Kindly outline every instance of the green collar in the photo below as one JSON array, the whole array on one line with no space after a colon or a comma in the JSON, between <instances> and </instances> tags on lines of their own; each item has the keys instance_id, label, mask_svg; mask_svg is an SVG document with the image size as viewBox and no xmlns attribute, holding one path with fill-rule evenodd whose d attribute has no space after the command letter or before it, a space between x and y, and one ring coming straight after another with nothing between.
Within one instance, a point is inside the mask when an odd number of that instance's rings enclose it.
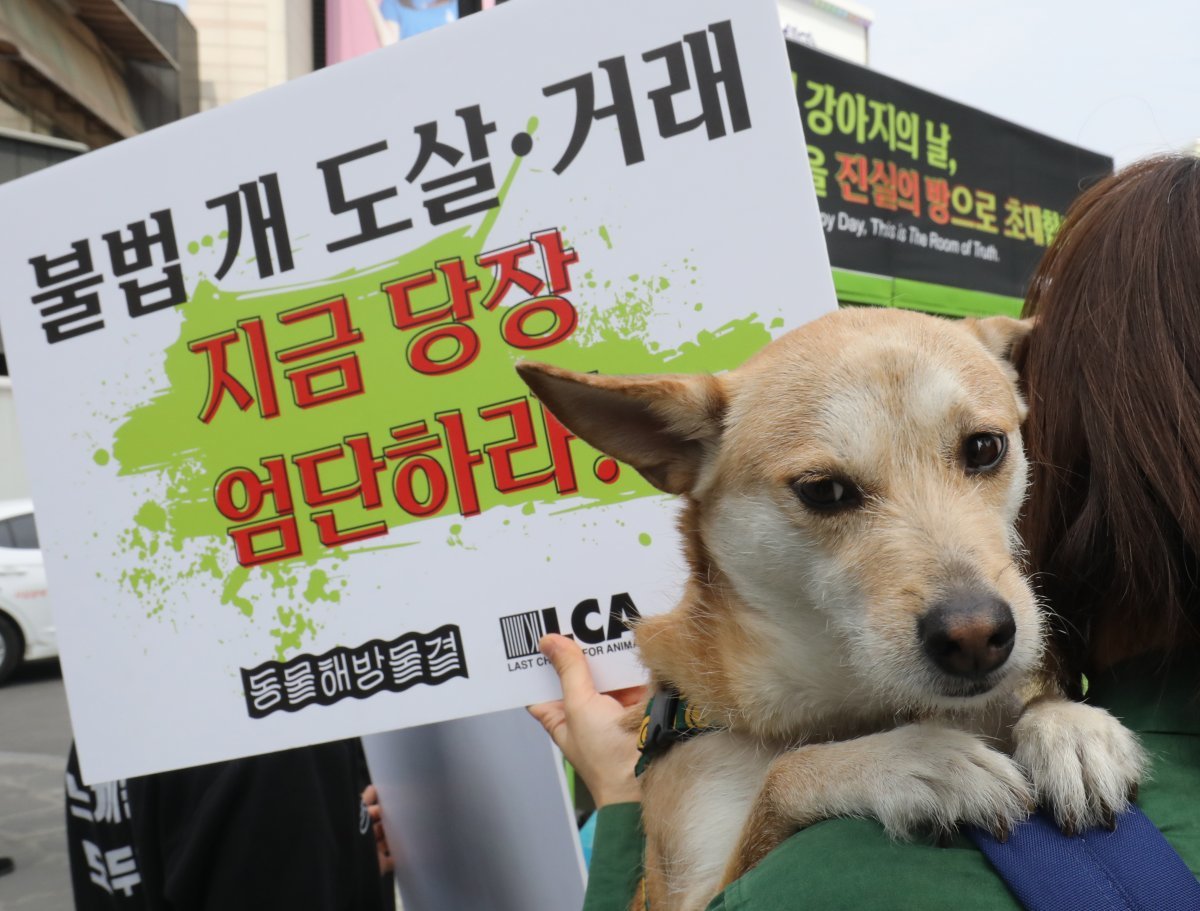
<instances>
[{"instance_id":1,"label":"green collar","mask_svg":"<svg viewBox=\"0 0 1200 911\"><path fill-rule=\"evenodd\" d=\"M1161 655L1129 660L1088 678L1087 702L1105 708L1121 719L1128 728L1141 733L1174 733L1200 736L1200 654L1186 653L1176 656L1166 665Z\"/></svg>"},{"instance_id":2,"label":"green collar","mask_svg":"<svg viewBox=\"0 0 1200 911\"><path fill-rule=\"evenodd\" d=\"M641 754L635 772L639 778L648 767L651 761L676 743L700 734L720 729L707 723L700 712L689 704L684 696L673 689L659 688L648 702L639 733L638 748Z\"/></svg>"}]
</instances>

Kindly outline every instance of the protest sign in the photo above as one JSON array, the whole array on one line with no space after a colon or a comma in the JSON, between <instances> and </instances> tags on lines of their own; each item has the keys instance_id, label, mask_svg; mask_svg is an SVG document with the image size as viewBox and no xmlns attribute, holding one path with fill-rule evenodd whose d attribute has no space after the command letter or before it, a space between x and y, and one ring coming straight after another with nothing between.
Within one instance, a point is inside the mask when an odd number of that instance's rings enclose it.
<instances>
[{"instance_id":1,"label":"protest sign","mask_svg":"<svg viewBox=\"0 0 1200 911\"><path fill-rule=\"evenodd\" d=\"M737 365L773 336L835 305L785 50L771 0L609 0L524 0L44 171L4 188L3 323L82 767L88 780L110 779L509 708L553 695L558 685L535 651L540 633L573 633L593 657L601 686L625 685L641 677L626 621L670 607L682 576L672 500L571 436L532 399L512 368L521 357L607 373L717 371Z\"/></svg>"},{"instance_id":2,"label":"protest sign","mask_svg":"<svg viewBox=\"0 0 1200 911\"><path fill-rule=\"evenodd\" d=\"M582 906L587 879L575 810L568 792L562 756L535 720L523 708L378 734L362 738L373 782L377 787L389 844L404 846L393 854L396 864L395 875L405 910L470 908L474 911L555 911Z\"/></svg>"}]
</instances>

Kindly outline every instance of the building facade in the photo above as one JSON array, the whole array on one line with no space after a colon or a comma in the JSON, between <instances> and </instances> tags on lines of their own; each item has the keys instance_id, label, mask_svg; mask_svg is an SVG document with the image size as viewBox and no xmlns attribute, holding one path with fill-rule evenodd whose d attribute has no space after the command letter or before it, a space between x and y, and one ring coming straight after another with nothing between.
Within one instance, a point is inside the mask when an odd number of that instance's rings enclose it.
<instances>
[{"instance_id":1,"label":"building facade","mask_svg":"<svg viewBox=\"0 0 1200 911\"><path fill-rule=\"evenodd\" d=\"M104 146L195 112L198 108L195 31L179 7L157 0L12 0L0 4L0 128L6 141L0 173L9 178L60 160L66 155Z\"/></svg>"},{"instance_id":2,"label":"building facade","mask_svg":"<svg viewBox=\"0 0 1200 911\"><path fill-rule=\"evenodd\" d=\"M173 4L156 0L0 0L0 182L15 179L196 112L199 108L196 32L184 13ZM0 344L0 375L8 372ZM0 398L9 395L6 387L0 389Z\"/></svg>"},{"instance_id":3,"label":"building facade","mask_svg":"<svg viewBox=\"0 0 1200 911\"><path fill-rule=\"evenodd\" d=\"M384 43L373 33L388 26L380 0L188 0L187 11L199 35L200 106L203 111L278 84ZM874 14L852 0L778 0L781 27L790 38L861 65L868 64L868 33ZM448 20L488 10L506 0L423 0L411 3L415 16ZM370 40L360 39L364 32L370 32Z\"/></svg>"},{"instance_id":4,"label":"building facade","mask_svg":"<svg viewBox=\"0 0 1200 911\"><path fill-rule=\"evenodd\" d=\"M200 109L207 110L306 74L314 68L313 0L188 0L188 17L197 29L199 50Z\"/></svg>"}]
</instances>

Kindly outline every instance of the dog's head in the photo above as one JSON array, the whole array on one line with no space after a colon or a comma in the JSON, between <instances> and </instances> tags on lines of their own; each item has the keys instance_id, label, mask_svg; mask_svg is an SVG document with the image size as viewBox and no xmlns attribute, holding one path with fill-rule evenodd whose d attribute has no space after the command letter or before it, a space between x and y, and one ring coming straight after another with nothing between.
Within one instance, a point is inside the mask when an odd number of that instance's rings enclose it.
<instances>
[{"instance_id":1,"label":"dog's head","mask_svg":"<svg viewBox=\"0 0 1200 911\"><path fill-rule=\"evenodd\" d=\"M771 717L780 731L823 714L919 712L977 707L1019 685L1039 660L1042 639L1040 613L1017 563L1019 546L1014 527L1028 478L1019 429L1025 412L1007 356L1029 325L1006 317L957 323L909 312L853 309L831 314L777 339L739 369L717 376L662 375L619 377L579 374L532 363L517 367L537 395L570 430L599 449L633 466L657 488L689 499L684 525L694 572L688 596L674 612L648 621L638 635L644 658L656 676L693 691L709 685L711 701L738 715Z\"/></svg>"}]
</instances>

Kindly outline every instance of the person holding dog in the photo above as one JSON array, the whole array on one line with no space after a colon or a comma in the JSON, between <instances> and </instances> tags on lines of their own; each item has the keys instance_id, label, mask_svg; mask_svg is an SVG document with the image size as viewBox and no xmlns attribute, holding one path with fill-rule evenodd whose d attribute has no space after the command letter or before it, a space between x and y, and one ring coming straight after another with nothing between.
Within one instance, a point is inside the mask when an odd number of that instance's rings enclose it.
<instances>
[{"instance_id":1,"label":"person holding dog","mask_svg":"<svg viewBox=\"0 0 1200 911\"><path fill-rule=\"evenodd\" d=\"M1076 201L1032 281L1024 312L1038 321L1016 357L1030 409L1023 433L1034 475L1020 524L1031 572L1052 616L1054 659L1068 688L1109 710L1139 734L1154 761L1137 803L1194 873L1200 869L1200 719L1194 708L1200 680L1200 363L1200 158L1166 155L1137 163L1096 184ZM892 842L872 819L832 819L799 831L711 902L710 909L833 908L940 908L1016 909L1021 906L972 843L958 836L947 846ZM530 708L590 787L600 809L586 910L626 909L636 894L641 853L635 738L620 724L626 705L641 695L627 691L610 697L596 692L583 655L572 641L549 635L541 646L561 677L564 699Z\"/></svg>"}]
</instances>

